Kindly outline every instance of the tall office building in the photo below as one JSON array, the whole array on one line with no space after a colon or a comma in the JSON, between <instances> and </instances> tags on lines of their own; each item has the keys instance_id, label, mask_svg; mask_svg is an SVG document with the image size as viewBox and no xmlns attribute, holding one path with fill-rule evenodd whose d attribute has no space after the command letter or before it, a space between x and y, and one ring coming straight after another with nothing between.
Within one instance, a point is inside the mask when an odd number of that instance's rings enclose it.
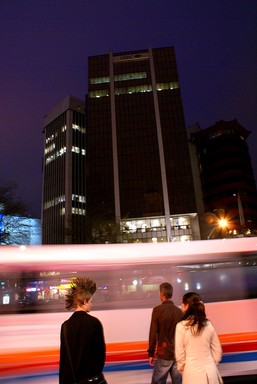
<instances>
[{"instance_id":1,"label":"tall office building","mask_svg":"<svg viewBox=\"0 0 257 384\"><path fill-rule=\"evenodd\" d=\"M203 130L198 127L191 135L191 141L196 149L202 195L202 199L204 207L203 211L207 213L215 213L228 219L228 230L231 235L237 235L241 233L249 234L257 229L257 193L249 151L246 140L251 132L240 125L236 119L229 121L220 120L213 125ZM214 232L213 237L218 236ZM203 234L202 238L207 238Z\"/></svg>"},{"instance_id":2,"label":"tall office building","mask_svg":"<svg viewBox=\"0 0 257 384\"><path fill-rule=\"evenodd\" d=\"M85 243L86 204L85 187L85 160L86 156L85 141L85 103L77 98L70 96L65 99L52 110L44 119L44 138L43 183L42 220L42 244L54 244Z\"/></svg>"},{"instance_id":3,"label":"tall office building","mask_svg":"<svg viewBox=\"0 0 257 384\"><path fill-rule=\"evenodd\" d=\"M169 47L156 49L151 48L138 51L105 54L88 58L88 92L86 105L87 135L87 203L89 218L93 224L95 220L114 220L122 226L123 236L122 240L130 242L141 241L145 242L158 241L180 241L200 238L190 158L174 49Z\"/></svg>"}]
</instances>

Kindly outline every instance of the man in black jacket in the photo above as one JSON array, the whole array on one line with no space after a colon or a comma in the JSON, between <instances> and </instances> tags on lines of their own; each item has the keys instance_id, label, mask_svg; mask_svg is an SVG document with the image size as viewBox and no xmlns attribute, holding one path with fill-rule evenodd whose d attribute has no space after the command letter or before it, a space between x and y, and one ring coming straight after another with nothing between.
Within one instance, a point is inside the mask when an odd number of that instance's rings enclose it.
<instances>
[{"instance_id":1,"label":"man in black jacket","mask_svg":"<svg viewBox=\"0 0 257 384\"><path fill-rule=\"evenodd\" d=\"M153 309L149 335L149 346L148 353L150 366L154 366L151 384L165 384L169 373L172 380L172 384L181 384L182 380L181 375L177 369L177 365L175 360L174 343L175 332L176 324L182 320L183 314L181 310L177 307L174 304L171 300L173 292L173 288L171 284L167 282L160 284L160 298L162 303ZM156 347L157 344L157 358L154 363L154 358Z\"/></svg>"},{"instance_id":2,"label":"man in black jacket","mask_svg":"<svg viewBox=\"0 0 257 384\"><path fill-rule=\"evenodd\" d=\"M75 311L69 319L62 324L61 329L61 344L60 353L59 384L85 383L100 384L107 384L102 373L104 367L106 350L103 329L101 322L96 318L88 314L92 305L92 297L96 290L96 286L95 282L89 279L81 278L76 278L67 291L66 300L66 309L75 309Z\"/></svg>"}]
</instances>

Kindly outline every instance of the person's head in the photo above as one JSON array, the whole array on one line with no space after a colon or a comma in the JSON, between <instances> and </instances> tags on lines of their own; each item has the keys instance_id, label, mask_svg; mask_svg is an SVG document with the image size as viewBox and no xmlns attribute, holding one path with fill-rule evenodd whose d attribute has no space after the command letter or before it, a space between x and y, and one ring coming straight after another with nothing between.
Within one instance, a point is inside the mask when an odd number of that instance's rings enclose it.
<instances>
[{"instance_id":1,"label":"person's head","mask_svg":"<svg viewBox=\"0 0 257 384\"><path fill-rule=\"evenodd\" d=\"M80 277L75 278L77 279L72 280L72 282L70 286L67 290L66 297L66 309L70 310L71 309L83 308L86 312L89 312L91 308L91 303L92 297L96 290L96 283L92 280L88 278Z\"/></svg>"},{"instance_id":2,"label":"person's head","mask_svg":"<svg viewBox=\"0 0 257 384\"><path fill-rule=\"evenodd\" d=\"M162 301L166 300L170 300L172 298L173 292L173 288L171 284L167 282L165 282L161 284L159 288L160 290L160 297Z\"/></svg>"},{"instance_id":3,"label":"person's head","mask_svg":"<svg viewBox=\"0 0 257 384\"><path fill-rule=\"evenodd\" d=\"M184 312L184 316L183 318L184 320L188 320L187 325L194 327L197 324L196 330L193 333L200 334L203 328L206 324L207 320L206 318L205 307L200 295L198 293L194 292L188 292L183 296L182 303L182 311Z\"/></svg>"}]
</instances>

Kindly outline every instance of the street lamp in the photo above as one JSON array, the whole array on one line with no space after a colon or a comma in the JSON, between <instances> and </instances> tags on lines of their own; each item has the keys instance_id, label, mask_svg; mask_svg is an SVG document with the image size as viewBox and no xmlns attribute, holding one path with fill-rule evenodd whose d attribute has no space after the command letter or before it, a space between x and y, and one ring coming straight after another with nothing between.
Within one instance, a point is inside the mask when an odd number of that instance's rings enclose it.
<instances>
[{"instance_id":1,"label":"street lamp","mask_svg":"<svg viewBox=\"0 0 257 384\"><path fill-rule=\"evenodd\" d=\"M224 218L222 219L220 219L219 222L219 226L222 228L226 228L228 224L228 221Z\"/></svg>"},{"instance_id":2,"label":"street lamp","mask_svg":"<svg viewBox=\"0 0 257 384\"><path fill-rule=\"evenodd\" d=\"M245 226L245 222L244 213L241 200L240 195L238 192L237 194L233 194L233 196L237 197L237 201L239 217L241 227L244 227Z\"/></svg>"},{"instance_id":3,"label":"street lamp","mask_svg":"<svg viewBox=\"0 0 257 384\"><path fill-rule=\"evenodd\" d=\"M220 220L217 216L213 227L207 238L209 241L215 229L219 229L218 228L222 230L223 229L227 227L228 226L228 222L227 219L223 218L221 219Z\"/></svg>"}]
</instances>

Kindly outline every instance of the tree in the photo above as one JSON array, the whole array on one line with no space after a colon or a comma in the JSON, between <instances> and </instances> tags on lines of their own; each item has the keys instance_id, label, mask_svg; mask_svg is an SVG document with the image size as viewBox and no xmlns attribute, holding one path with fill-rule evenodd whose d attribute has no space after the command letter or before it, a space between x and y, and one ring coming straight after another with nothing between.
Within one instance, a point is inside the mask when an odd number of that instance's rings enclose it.
<instances>
[{"instance_id":1,"label":"tree","mask_svg":"<svg viewBox=\"0 0 257 384\"><path fill-rule=\"evenodd\" d=\"M13 245L30 244L30 234L31 226L29 222L26 217L26 208L23 202L18 200L17 195L17 184L13 181L0 181L0 245Z\"/></svg>"},{"instance_id":2,"label":"tree","mask_svg":"<svg viewBox=\"0 0 257 384\"><path fill-rule=\"evenodd\" d=\"M119 223L116 223L115 220L100 220L95 219L92 224L91 229L91 243L99 244L110 243L119 243L120 241L120 227Z\"/></svg>"}]
</instances>

